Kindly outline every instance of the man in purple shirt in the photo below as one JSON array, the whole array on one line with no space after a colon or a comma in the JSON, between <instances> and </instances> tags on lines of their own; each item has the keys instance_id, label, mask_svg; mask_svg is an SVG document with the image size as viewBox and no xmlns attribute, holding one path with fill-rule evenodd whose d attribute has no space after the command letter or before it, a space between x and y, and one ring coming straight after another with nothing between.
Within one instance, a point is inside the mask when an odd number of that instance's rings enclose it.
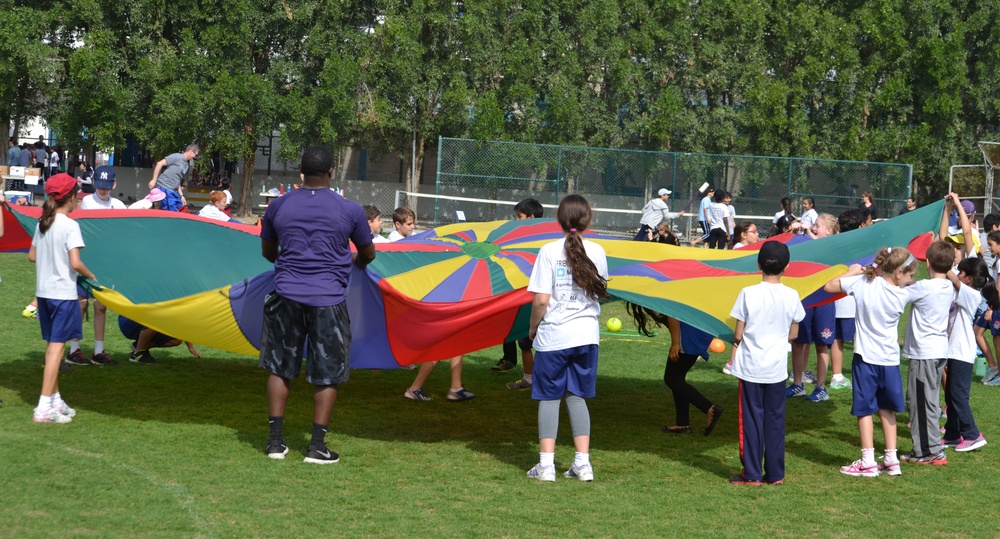
<instances>
[{"instance_id":1,"label":"man in purple shirt","mask_svg":"<svg viewBox=\"0 0 1000 539\"><path fill-rule=\"evenodd\" d=\"M333 154L327 146L314 146L304 152L300 168L304 182L301 188L289 192L270 203L264 214L261 231L262 255L275 264L275 291L266 296L259 366L271 373L267 385L270 434L266 452L269 458L284 459L288 452L282 429L291 380L297 377L302 366L303 352L308 360L306 380L315 386L312 438L304 462L322 464L339 462L339 455L326 447L325 436L336 397L338 385L348 380L351 331L345 301L352 263L364 269L376 256L367 217L361 206L340 196L329 188L333 172ZM357 256L352 256L348 239L357 247Z\"/></svg>"}]
</instances>

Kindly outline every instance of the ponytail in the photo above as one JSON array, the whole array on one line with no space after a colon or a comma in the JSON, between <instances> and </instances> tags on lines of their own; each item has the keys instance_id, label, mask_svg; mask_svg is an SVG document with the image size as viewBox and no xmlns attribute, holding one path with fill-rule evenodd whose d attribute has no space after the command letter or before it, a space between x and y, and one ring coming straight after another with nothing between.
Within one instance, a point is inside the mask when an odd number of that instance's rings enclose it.
<instances>
[{"instance_id":1,"label":"ponytail","mask_svg":"<svg viewBox=\"0 0 1000 539\"><path fill-rule=\"evenodd\" d=\"M864 268L866 279L869 281L873 280L880 272L884 275L892 274L898 269L907 268L915 264L915 258L907 249L898 247L883 247L877 253L871 265Z\"/></svg>"},{"instance_id":2,"label":"ponytail","mask_svg":"<svg viewBox=\"0 0 1000 539\"><path fill-rule=\"evenodd\" d=\"M74 186L69 194L58 200L51 196L48 197L44 200L42 212L38 225L40 233L45 234L49 229L55 220L56 210L75 200L79 188Z\"/></svg>"},{"instance_id":3,"label":"ponytail","mask_svg":"<svg viewBox=\"0 0 1000 539\"><path fill-rule=\"evenodd\" d=\"M589 204L583 196L573 194L563 198L557 210L557 220L562 228L567 234L564 245L565 253L574 283L582 289L588 298L595 301L607 299L611 296L607 292L607 281L598 271L594 263L589 258L583 245L582 234L590 224L591 218L591 212Z\"/></svg>"},{"instance_id":4,"label":"ponytail","mask_svg":"<svg viewBox=\"0 0 1000 539\"><path fill-rule=\"evenodd\" d=\"M662 314L632 303L626 301L626 312L632 316L639 333L648 337L655 335L651 332L652 327L667 326L668 317Z\"/></svg>"}]
</instances>

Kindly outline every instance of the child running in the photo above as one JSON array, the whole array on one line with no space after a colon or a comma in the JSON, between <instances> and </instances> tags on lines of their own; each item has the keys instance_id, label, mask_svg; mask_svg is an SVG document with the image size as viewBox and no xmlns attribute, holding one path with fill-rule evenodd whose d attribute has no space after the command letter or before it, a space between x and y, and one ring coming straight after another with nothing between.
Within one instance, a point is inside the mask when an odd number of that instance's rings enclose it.
<instances>
[{"instance_id":1,"label":"child running","mask_svg":"<svg viewBox=\"0 0 1000 539\"><path fill-rule=\"evenodd\" d=\"M733 360L732 372L739 380L739 416L740 458L743 465L742 472L729 478L731 484L759 486L764 482L782 485L784 476L785 422L786 397L784 385L789 344L797 336L799 325L805 315L797 292L781 283L781 277L790 261L790 255L786 245L778 242L766 242L757 254L758 266L762 273L762 283L742 289L730 314L735 319L734 346L738 348Z\"/></svg>"},{"instance_id":2,"label":"child running","mask_svg":"<svg viewBox=\"0 0 1000 539\"><path fill-rule=\"evenodd\" d=\"M852 360L853 394L852 415L857 417L862 457L851 464L840 468L841 473L854 476L875 477L884 472L891 476L901 475L897 451L896 413L905 409L900 366L900 351L898 343L898 322L906 306L913 299L905 288L914 282L913 276L917 267L915 258L904 248L882 247L869 268L854 263L846 273L828 282L824 287L825 291L832 294L846 293L854 298L856 305L856 321L855 352ZM885 453L882 464L876 463L874 456L873 416L876 412L880 415L885 441Z\"/></svg>"},{"instance_id":3,"label":"child running","mask_svg":"<svg viewBox=\"0 0 1000 539\"><path fill-rule=\"evenodd\" d=\"M72 176L63 173L54 175L45 182L46 197L27 258L37 265L36 278L36 293L42 338L47 342L42 387L38 405L34 412L33 421L43 423L70 423L76 412L62 400L58 386L58 373L66 341L82 338L82 317L77 299L77 275L96 279L79 257L84 244L79 225L67 215L78 206L78 183Z\"/></svg>"},{"instance_id":4,"label":"child running","mask_svg":"<svg viewBox=\"0 0 1000 539\"><path fill-rule=\"evenodd\" d=\"M585 399L595 397L598 359L600 300L608 298L607 285L608 272L606 256L602 247L589 241L584 241L582 235L591 222L591 209L586 199L576 194L564 197L557 208L557 220L565 234L565 238L545 245L540 249L529 280L528 291L534 293L528 338L533 339L536 352L534 378L531 391L532 398L539 401L538 413L540 462L527 472L528 477L547 482L555 481L554 451L558 428L560 400L565 398L570 419L576 452L573 464L564 476L592 482L594 476L589 456L590 436L590 415Z\"/></svg>"}]
</instances>

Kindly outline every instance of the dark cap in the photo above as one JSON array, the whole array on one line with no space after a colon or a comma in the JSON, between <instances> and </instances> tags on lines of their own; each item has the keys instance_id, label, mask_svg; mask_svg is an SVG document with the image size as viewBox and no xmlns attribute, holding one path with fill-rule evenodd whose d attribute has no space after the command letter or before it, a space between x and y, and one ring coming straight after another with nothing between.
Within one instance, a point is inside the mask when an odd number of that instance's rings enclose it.
<instances>
[{"instance_id":1,"label":"dark cap","mask_svg":"<svg viewBox=\"0 0 1000 539\"><path fill-rule=\"evenodd\" d=\"M761 247L758 254L758 264L763 272L768 275L776 275L781 273L787 266L790 260L789 248L784 244L778 241L766 241Z\"/></svg>"},{"instance_id":2,"label":"dark cap","mask_svg":"<svg viewBox=\"0 0 1000 539\"><path fill-rule=\"evenodd\" d=\"M115 184L116 176L115 170L109 166L100 166L95 169L93 177L94 187L100 189L113 189Z\"/></svg>"}]
</instances>

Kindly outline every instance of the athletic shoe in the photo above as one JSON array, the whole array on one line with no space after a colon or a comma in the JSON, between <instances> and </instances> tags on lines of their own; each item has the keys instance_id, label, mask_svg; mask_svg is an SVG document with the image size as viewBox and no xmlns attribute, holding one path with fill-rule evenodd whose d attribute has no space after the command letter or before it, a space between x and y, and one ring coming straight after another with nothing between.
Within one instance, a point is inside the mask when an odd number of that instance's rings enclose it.
<instances>
[{"instance_id":1,"label":"athletic shoe","mask_svg":"<svg viewBox=\"0 0 1000 539\"><path fill-rule=\"evenodd\" d=\"M731 369L732 367L732 363L731 361L726 363L722 370L723 374L730 375L732 375Z\"/></svg>"},{"instance_id":2,"label":"athletic shoe","mask_svg":"<svg viewBox=\"0 0 1000 539\"><path fill-rule=\"evenodd\" d=\"M94 365L104 366L109 365L117 365L117 361L116 361L106 352L102 352L92 356L91 360Z\"/></svg>"},{"instance_id":3,"label":"athletic shoe","mask_svg":"<svg viewBox=\"0 0 1000 539\"><path fill-rule=\"evenodd\" d=\"M803 383L816 383L817 379L816 375L812 372L807 370L803 374Z\"/></svg>"},{"instance_id":4,"label":"athletic shoe","mask_svg":"<svg viewBox=\"0 0 1000 539\"><path fill-rule=\"evenodd\" d=\"M419 401L432 401L433 399L423 392L422 388L419 388L415 390L408 390L404 393L404 397L412 400Z\"/></svg>"},{"instance_id":5,"label":"athletic shoe","mask_svg":"<svg viewBox=\"0 0 1000 539\"><path fill-rule=\"evenodd\" d=\"M898 476L902 475L899 461L894 462L890 463L886 463L883 458L883 460L878 466L878 470L880 473L884 473L890 476Z\"/></svg>"},{"instance_id":6,"label":"athletic shoe","mask_svg":"<svg viewBox=\"0 0 1000 539\"><path fill-rule=\"evenodd\" d=\"M965 439L960 435L957 439L949 440L943 439L942 444L944 448L957 448Z\"/></svg>"},{"instance_id":7,"label":"athletic shoe","mask_svg":"<svg viewBox=\"0 0 1000 539\"><path fill-rule=\"evenodd\" d=\"M537 464L526 473L528 477L544 482L554 482L556 479L556 472L554 466L542 466L541 464Z\"/></svg>"},{"instance_id":8,"label":"athletic shoe","mask_svg":"<svg viewBox=\"0 0 1000 539\"><path fill-rule=\"evenodd\" d=\"M316 448L310 447L306 457L304 458L303 462L317 464L326 464L337 463L339 460L339 454L330 450L325 446Z\"/></svg>"},{"instance_id":9,"label":"athletic shoe","mask_svg":"<svg viewBox=\"0 0 1000 539\"><path fill-rule=\"evenodd\" d=\"M820 402L829 400L829 396L825 388L816 387L812 393L812 394L807 397L808 400L812 402Z\"/></svg>"},{"instance_id":10,"label":"athletic shoe","mask_svg":"<svg viewBox=\"0 0 1000 539\"><path fill-rule=\"evenodd\" d=\"M269 440L266 450L266 453L269 459L283 460L289 451L283 440Z\"/></svg>"},{"instance_id":11,"label":"athletic shoe","mask_svg":"<svg viewBox=\"0 0 1000 539\"><path fill-rule=\"evenodd\" d=\"M33 420L34 422L43 423L68 423L72 422L72 417L63 414L55 408L51 407L43 411L38 408L34 409Z\"/></svg>"},{"instance_id":12,"label":"athletic shoe","mask_svg":"<svg viewBox=\"0 0 1000 539\"><path fill-rule=\"evenodd\" d=\"M948 462L944 450L936 454L927 455L922 457L917 457L912 452L907 456L911 457L906 461L918 465L928 465L939 466L946 465Z\"/></svg>"},{"instance_id":13,"label":"athletic shoe","mask_svg":"<svg viewBox=\"0 0 1000 539\"><path fill-rule=\"evenodd\" d=\"M154 364L156 361L154 357L150 354L148 350L142 350L131 353L129 357L129 361L134 363L149 364Z\"/></svg>"},{"instance_id":14,"label":"athletic shoe","mask_svg":"<svg viewBox=\"0 0 1000 539\"><path fill-rule=\"evenodd\" d=\"M590 463L579 466L574 465L563 474L567 478L576 478L582 481L588 482L593 481L594 477L592 466Z\"/></svg>"},{"instance_id":15,"label":"athletic shoe","mask_svg":"<svg viewBox=\"0 0 1000 539\"><path fill-rule=\"evenodd\" d=\"M961 452L967 452L976 450L988 444L984 438L981 432L978 437L974 440L970 440L964 439L955 449L956 451Z\"/></svg>"},{"instance_id":16,"label":"athletic shoe","mask_svg":"<svg viewBox=\"0 0 1000 539\"><path fill-rule=\"evenodd\" d=\"M780 480L771 481L766 477L764 477L763 482L764 483L768 485L780 486L783 485L783 480L779 479Z\"/></svg>"},{"instance_id":17,"label":"athletic shoe","mask_svg":"<svg viewBox=\"0 0 1000 539\"><path fill-rule=\"evenodd\" d=\"M77 411L64 402L66 401L61 401L59 405L55 407L59 412L64 415L70 417L75 417Z\"/></svg>"},{"instance_id":18,"label":"athletic shoe","mask_svg":"<svg viewBox=\"0 0 1000 539\"><path fill-rule=\"evenodd\" d=\"M872 477L877 477L879 474L879 466L874 463L866 466L861 459L854 461L851 465L840 467L840 473L853 476Z\"/></svg>"},{"instance_id":19,"label":"athletic shoe","mask_svg":"<svg viewBox=\"0 0 1000 539\"><path fill-rule=\"evenodd\" d=\"M65 361L70 364L75 365L83 366L92 364L91 362L79 348L76 351L69 354Z\"/></svg>"},{"instance_id":20,"label":"athletic shoe","mask_svg":"<svg viewBox=\"0 0 1000 539\"><path fill-rule=\"evenodd\" d=\"M947 414L947 406L945 406L941 408L941 412L939 414L939 419L947 419L948 415Z\"/></svg>"},{"instance_id":21,"label":"athletic shoe","mask_svg":"<svg viewBox=\"0 0 1000 539\"><path fill-rule=\"evenodd\" d=\"M717 404L713 404L708 411L706 419L706 426L704 430L704 435L707 436L711 434L724 411L722 406Z\"/></svg>"},{"instance_id":22,"label":"athletic shoe","mask_svg":"<svg viewBox=\"0 0 1000 539\"><path fill-rule=\"evenodd\" d=\"M506 360L500 360L497 364L491 367L491 371L498 373L508 372L516 368L516 365L513 364Z\"/></svg>"},{"instance_id":23,"label":"athletic shoe","mask_svg":"<svg viewBox=\"0 0 1000 539\"><path fill-rule=\"evenodd\" d=\"M38 318L38 314L37 309L35 310L31 310L27 308L26 308L21 312L21 316L26 319Z\"/></svg>"},{"instance_id":24,"label":"athletic shoe","mask_svg":"<svg viewBox=\"0 0 1000 539\"><path fill-rule=\"evenodd\" d=\"M801 397L807 396L803 385L791 384L786 390L786 398Z\"/></svg>"},{"instance_id":25,"label":"athletic shoe","mask_svg":"<svg viewBox=\"0 0 1000 539\"><path fill-rule=\"evenodd\" d=\"M508 389L517 390L522 390L526 389L531 390L532 384L527 382L523 379L518 379L520 380L509 382L505 385Z\"/></svg>"},{"instance_id":26,"label":"athletic shoe","mask_svg":"<svg viewBox=\"0 0 1000 539\"><path fill-rule=\"evenodd\" d=\"M852 385L851 381L842 375L834 375L831 380L830 389L851 389Z\"/></svg>"},{"instance_id":27,"label":"athletic shoe","mask_svg":"<svg viewBox=\"0 0 1000 539\"><path fill-rule=\"evenodd\" d=\"M470 392L464 388L461 388L457 391L453 390L449 390L447 397L448 402L458 402L472 400L477 396L475 394Z\"/></svg>"},{"instance_id":28,"label":"athletic shoe","mask_svg":"<svg viewBox=\"0 0 1000 539\"><path fill-rule=\"evenodd\" d=\"M998 370L998 367L989 367L986 372L981 381L985 384L988 381L999 375L1000 375L1000 370Z\"/></svg>"},{"instance_id":29,"label":"athletic shoe","mask_svg":"<svg viewBox=\"0 0 1000 539\"><path fill-rule=\"evenodd\" d=\"M990 378L984 378L983 384L987 386L994 387L1000 387L1000 375L994 375Z\"/></svg>"},{"instance_id":30,"label":"athletic shoe","mask_svg":"<svg viewBox=\"0 0 1000 539\"><path fill-rule=\"evenodd\" d=\"M761 486L763 483L759 480L755 481L746 479L740 474L730 476L729 482L734 485L757 486Z\"/></svg>"},{"instance_id":31,"label":"athletic shoe","mask_svg":"<svg viewBox=\"0 0 1000 539\"><path fill-rule=\"evenodd\" d=\"M661 429L662 432L670 434L692 434L692 427L688 426L663 426Z\"/></svg>"},{"instance_id":32,"label":"athletic shoe","mask_svg":"<svg viewBox=\"0 0 1000 539\"><path fill-rule=\"evenodd\" d=\"M59 373L66 372L71 372L75 370L75 368L64 360L64 361L60 362L59 369ZM43 362L43 368L44 366L44 360Z\"/></svg>"}]
</instances>

